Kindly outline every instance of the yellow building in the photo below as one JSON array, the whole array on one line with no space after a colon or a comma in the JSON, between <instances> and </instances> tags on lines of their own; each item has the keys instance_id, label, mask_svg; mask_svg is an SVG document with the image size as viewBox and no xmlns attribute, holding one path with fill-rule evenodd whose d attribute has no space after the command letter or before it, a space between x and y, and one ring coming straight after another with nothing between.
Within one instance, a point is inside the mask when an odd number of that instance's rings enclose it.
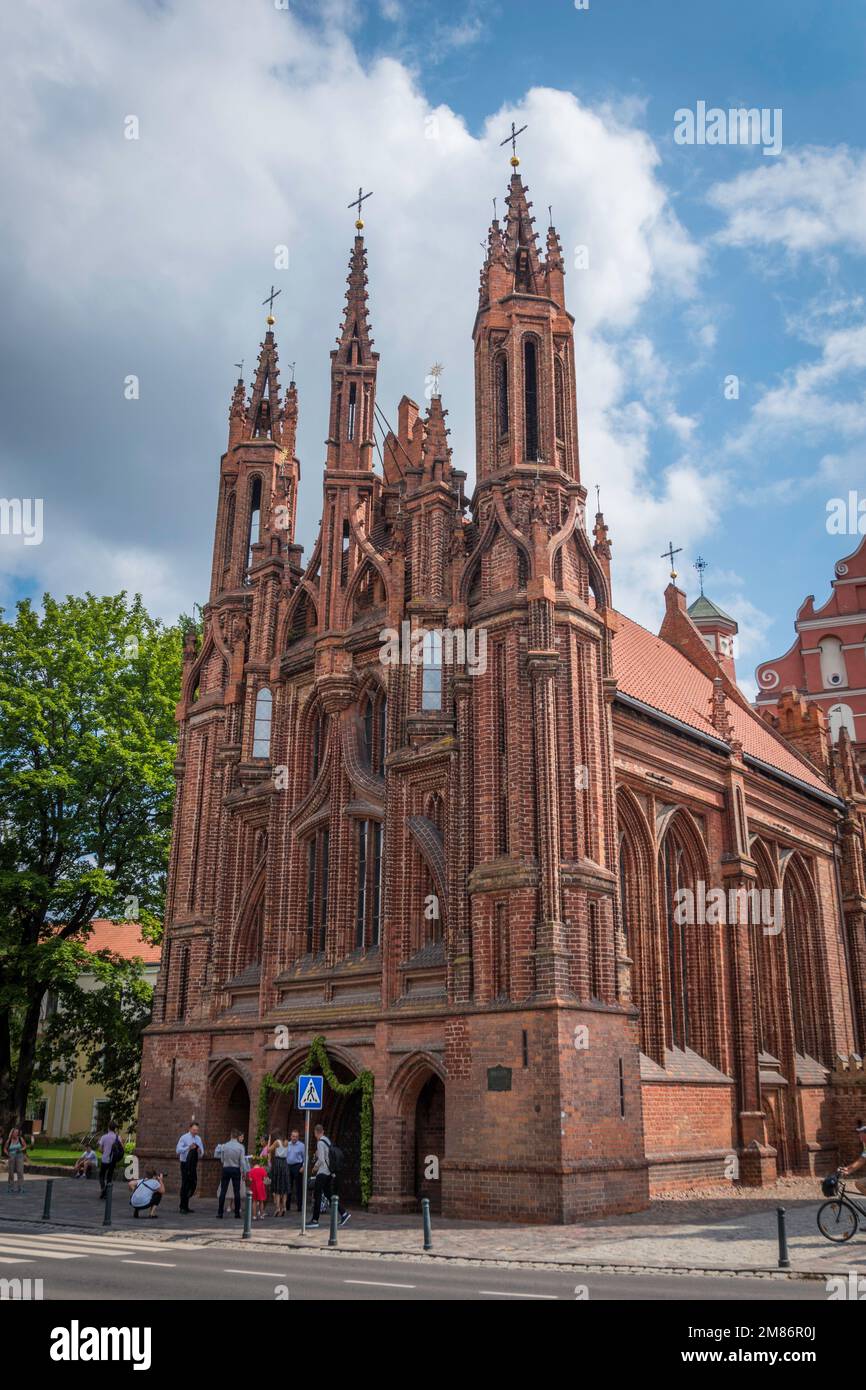
<instances>
[{"instance_id":1,"label":"yellow building","mask_svg":"<svg viewBox=\"0 0 866 1390\"><path fill-rule=\"evenodd\" d=\"M38 1104L33 1119L33 1130L54 1139L70 1136L103 1133L111 1117L109 1102L98 1087L82 1074L64 1083L43 1085L43 1098ZM99 919L94 921L92 933L87 943L88 950L94 953L106 949L126 959L140 958L145 964L144 979L153 987L156 981L162 950L141 939L139 925L133 922L119 923ZM78 985L86 991L98 987L94 972L85 971L79 976Z\"/></svg>"}]
</instances>

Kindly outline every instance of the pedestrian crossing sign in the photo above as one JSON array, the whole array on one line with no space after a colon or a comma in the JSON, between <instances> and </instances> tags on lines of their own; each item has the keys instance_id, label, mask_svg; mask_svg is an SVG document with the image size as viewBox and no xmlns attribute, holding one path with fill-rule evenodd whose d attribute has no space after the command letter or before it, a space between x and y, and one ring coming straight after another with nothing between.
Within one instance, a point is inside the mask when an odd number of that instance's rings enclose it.
<instances>
[{"instance_id":1,"label":"pedestrian crossing sign","mask_svg":"<svg viewBox=\"0 0 866 1390\"><path fill-rule=\"evenodd\" d=\"M323 1077L319 1075L300 1075L298 1081L297 1093L298 1097L297 1108L302 1111L319 1110L323 1109Z\"/></svg>"}]
</instances>

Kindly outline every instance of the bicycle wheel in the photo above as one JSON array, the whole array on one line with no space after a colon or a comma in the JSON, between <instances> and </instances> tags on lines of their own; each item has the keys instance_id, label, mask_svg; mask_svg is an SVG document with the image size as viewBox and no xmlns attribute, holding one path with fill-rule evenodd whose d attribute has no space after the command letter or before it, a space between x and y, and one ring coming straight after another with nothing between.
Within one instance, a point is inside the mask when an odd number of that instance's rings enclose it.
<instances>
[{"instance_id":1,"label":"bicycle wheel","mask_svg":"<svg viewBox=\"0 0 866 1390\"><path fill-rule=\"evenodd\" d=\"M855 1209L845 1199L836 1199L824 1203L819 1209L817 1215L817 1224L822 1235L829 1240L838 1243L846 1242L857 1232L859 1223Z\"/></svg>"}]
</instances>

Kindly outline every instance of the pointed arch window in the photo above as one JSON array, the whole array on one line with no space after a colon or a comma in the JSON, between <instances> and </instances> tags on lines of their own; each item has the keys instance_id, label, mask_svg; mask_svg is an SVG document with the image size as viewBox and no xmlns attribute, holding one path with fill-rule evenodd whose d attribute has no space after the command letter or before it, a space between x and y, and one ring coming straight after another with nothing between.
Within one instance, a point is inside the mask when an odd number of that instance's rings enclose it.
<instances>
[{"instance_id":1,"label":"pointed arch window","mask_svg":"<svg viewBox=\"0 0 866 1390\"><path fill-rule=\"evenodd\" d=\"M188 1005L189 973L189 946L185 945L181 948L178 975L177 1020L182 1022L186 1016Z\"/></svg>"},{"instance_id":2,"label":"pointed arch window","mask_svg":"<svg viewBox=\"0 0 866 1390\"><path fill-rule=\"evenodd\" d=\"M830 707L828 711L828 725L832 743L838 743L841 731L844 728L853 742L855 738L854 714L851 706L841 703Z\"/></svg>"},{"instance_id":3,"label":"pointed arch window","mask_svg":"<svg viewBox=\"0 0 866 1390\"><path fill-rule=\"evenodd\" d=\"M350 526L348 520L344 520L342 530L340 565L340 579L341 585L345 586L348 579L350 538Z\"/></svg>"},{"instance_id":4,"label":"pointed arch window","mask_svg":"<svg viewBox=\"0 0 866 1390\"><path fill-rule=\"evenodd\" d=\"M325 951L328 902L329 847L329 832L327 827L322 827L312 835L308 842L307 849L306 930L308 954L321 954Z\"/></svg>"},{"instance_id":5,"label":"pointed arch window","mask_svg":"<svg viewBox=\"0 0 866 1390\"><path fill-rule=\"evenodd\" d=\"M381 932L382 875L383 858L382 853L383 831L381 822L367 819L358 821L356 938L356 947L361 948L378 946Z\"/></svg>"},{"instance_id":6,"label":"pointed arch window","mask_svg":"<svg viewBox=\"0 0 866 1390\"><path fill-rule=\"evenodd\" d=\"M524 339L523 354L524 380L524 407L525 459L535 462L539 456L538 374L537 345L533 337L529 336Z\"/></svg>"},{"instance_id":7,"label":"pointed arch window","mask_svg":"<svg viewBox=\"0 0 866 1390\"><path fill-rule=\"evenodd\" d=\"M384 763L386 748L387 701L384 691L369 692L364 702L363 711L363 748L367 763L371 771L380 776L384 774Z\"/></svg>"},{"instance_id":8,"label":"pointed arch window","mask_svg":"<svg viewBox=\"0 0 866 1390\"><path fill-rule=\"evenodd\" d=\"M422 692L421 708L425 711L439 711L442 707L442 633L436 629L425 631L423 643Z\"/></svg>"},{"instance_id":9,"label":"pointed arch window","mask_svg":"<svg viewBox=\"0 0 866 1390\"><path fill-rule=\"evenodd\" d=\"M268 688L262 688L257 692L255 708L253 745L252 754L254 758L268 758L270 754L273 696Z\"/></svg>"},{"instance_id":10,"label":"pointed arch window","mask_svg":"<svg viewBox=\"0 0 866 1390\"><path fill-rule=\"evenodd\" d=\"M667 940L668 992L668 1015L670 1045L683 1050L689 1046L690 1029L688 958L686 933L688 928L685 922L677 920L682 914L677 911L677 890L683 887L693 887L684 848L672 829L665 838L660 857L660 877L662 888Z\"/></svg>"},{"instance_id":11,"label":"pointed arch window","mask_svg":"<svg viewBox=\"0 0 866 1390\"><path fill-rule=\"evenodd\" d=\"M234 533L236 502L236 496L233 491L228 498L226 506L223 557L224 569L228 569L231 563Z\"/></svg>"},{"instance_id":12,"label":"pointed arch window","mask_svg":"<svg viewBox=\"0 0 866 1390\"><path fill-rule=\"evenodd\" d=\"M349 390L347 428L346 439L351 442L354 438L355 433L357 390L356 382L351 382Z\"/></svg>"},{"instance_id":13,"label":"pointed arch window","mask_svg":"<svg viewBox=\"0 0 866 1390\"><path fill-rule=\"evenodd\" d=\"M252 547L260 540L262 491L262 482L260 477L255 477L252 481L250 489L250 515L248 533L247 558L247 568L252 565L253 558Z\"/></svg>"},{"instance_id":14,"label":"pointed arch window","mask_svg":"<svg viewBox=\"0 0 866 1390\"><path fill-rule=\"evenodd\" d=\"M557 358L555 362L554 374L555 396L555 428L557 441L565 441L565 393L563 363Z\"/></svg>"},{"instance_id":15,"label":"pointed arch window","mask_svg":"<svg viewBox=\"0 0 866 1390\"><path fill-rule=\"evenodd\" d=\"M509 432L508 364L506 354L501 352L496 358L495 369L496 412L497 436L500 440L506 438Z\"/></svg>"}]
</instances>

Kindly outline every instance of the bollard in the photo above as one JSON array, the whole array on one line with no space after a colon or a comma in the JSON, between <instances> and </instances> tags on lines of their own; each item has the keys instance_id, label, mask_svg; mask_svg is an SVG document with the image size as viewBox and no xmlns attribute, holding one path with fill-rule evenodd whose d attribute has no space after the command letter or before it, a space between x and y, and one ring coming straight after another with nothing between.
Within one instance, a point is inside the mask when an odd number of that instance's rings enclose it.
<instances>
[{"instance_id":1,"label":"bollard","mask_svg":"<svg viewBox=\"0 0 866 1390\"><path fill-rule=\"evenodd\" d=\"M430 1211L430 1202L428 1198L423 1198L421 1203L422 1207L423 1227L423 1247L426 1252L432 1249L432 1233Z\"/></svg>"},{"instance_id":2,"label":"bollard","mask_svg":"<svg viewBox=\"0 0 866 1390\"><path fill-rule=\"evenodd\" d=\"M328 1247L336 1247L338 1243L337 1236L339 1209L339 1203L337 1193L332 1190L330 1201L329 1217L330 1221L329 1232Z\"/></svg>"},{"instance_id":3,"label":"bollard","mask_svg":"<svg viewBox=\"0 0 866 1390\"><path fill-rule=\"evenodd\" d=\"M112 1209L113 1187L113 1182L107 1182L105 1192L105 1202L103 1222L104 1227L112 1225Z\"/></svg>"},{"instance_id":4,"label":"bollard","mask_svg":"<svg viewBox=\"0 0 866 1390\"><path fill-rule=\"evenodd\" d=\"M42 1219L44 1221L50 1220L51 1207L53 1191L53 1179L49 1178L46 1182Z\"/></svg>"},{"instance_id":5,"label":"bollard","mask_svg":"<svg viewBox=\"0 0 866 1390\"><path fill-rule=\"evenodd\" d=\"M248 1191L245 1196L244 1222L242 1235L242 1239L246 1239L251 1238L252 1218L252 1209L253 1199L252 1192Z\"/></svg>"},{"instance_id":6,"label":"bollard","mask_svg":"<svg viewBox=\"0 0 866 1390\"><path fill-rule=\"evenodd\" d=\"M778 1267L781 1269L790 1269L790 1261L788 1253L787 1239L785 1221L785 1207L777 1207L778 1241L779 1250Z\"/></svg>"}]
</instances>

